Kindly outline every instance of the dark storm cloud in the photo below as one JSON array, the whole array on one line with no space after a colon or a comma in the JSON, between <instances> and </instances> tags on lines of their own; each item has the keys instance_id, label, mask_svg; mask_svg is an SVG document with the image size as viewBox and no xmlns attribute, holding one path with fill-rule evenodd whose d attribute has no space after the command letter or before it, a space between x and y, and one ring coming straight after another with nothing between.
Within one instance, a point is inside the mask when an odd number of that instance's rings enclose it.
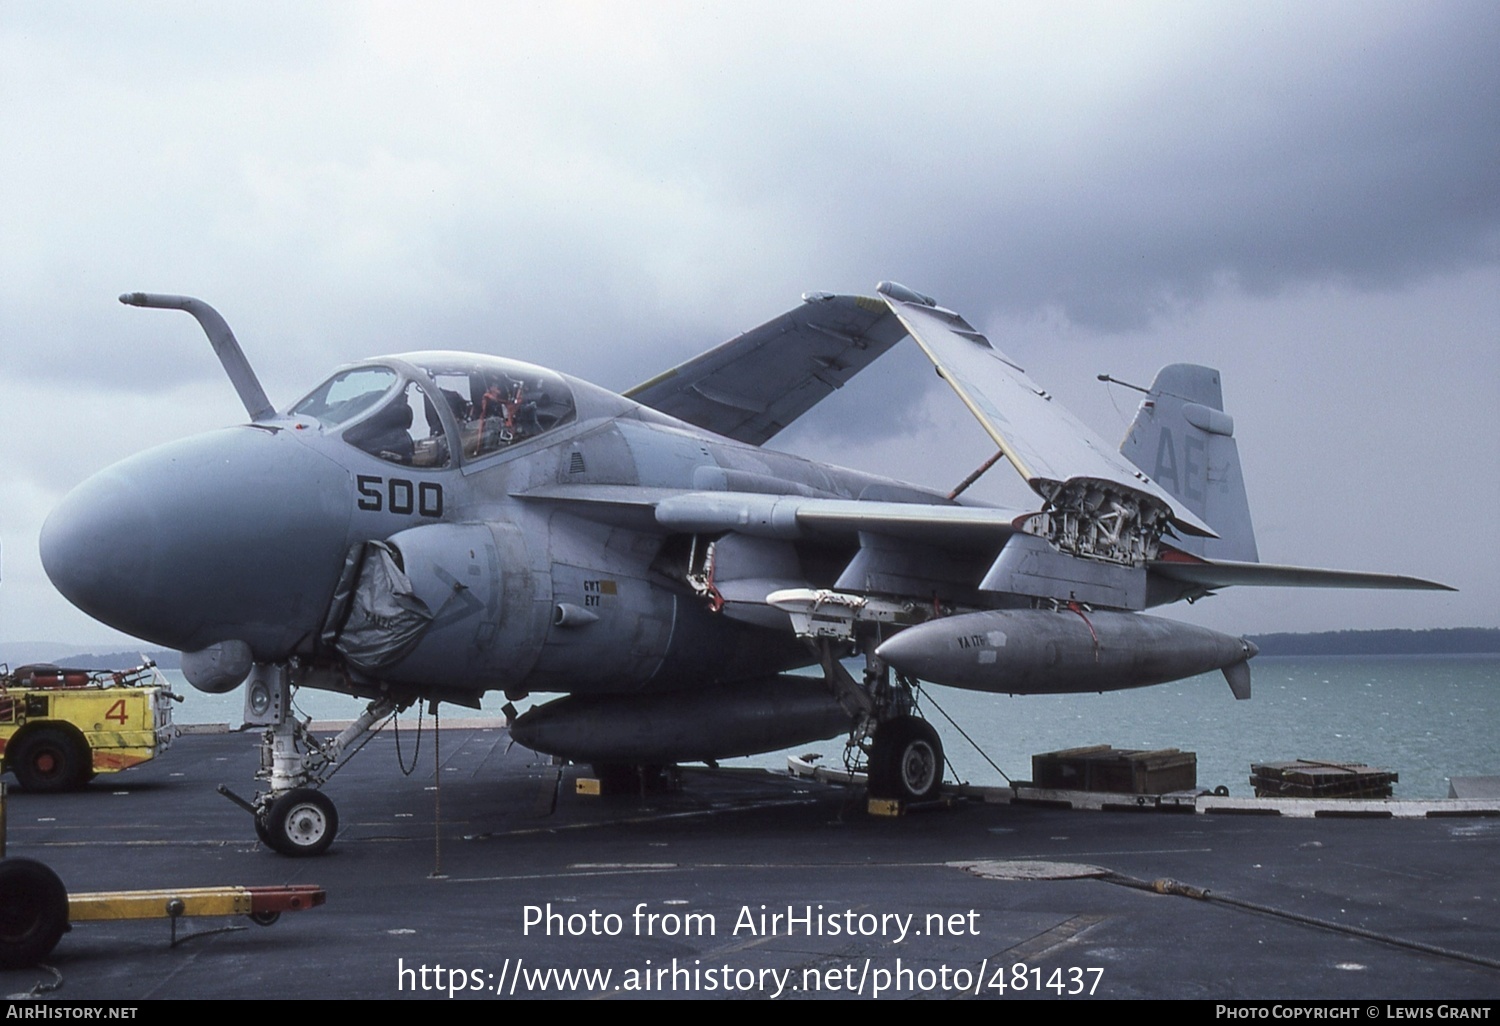
<instances>
[{"instance_id":1,"label":"dark storm cloud","mask_svg":"<svg viewBox=\"0 0 1500 1026\"><path fill-rule=\"evenodd\" d=\"M1177 304L1193 302L1225 279L1256 294L1317 280L1386 289L1500 257L1500 120L1493 115L1500 88L1500 8L1490 4L1319 8L1304 20L1275 7L1213 8L1230 23L1209 27L1196 49L1113 103L1065 113L1081 121L1065 135L997 138L985 120L999 111L982 102L962 131L945 132L937 146L927 125L892 124L896 144L937 149L924 173L908 177L873 159L852 179L841 209L856 250L922 280L941 282L954 303L1017 312L1055 305L1079 323L1110 329L1139 327ZM824 168L831 184L844 169Z\"/></svg>"},{"instance_id":2,"label":"dark storm cloud","mask_svg":"<svg viewBox=\"0 0 1500 1026\"><path fill-rule=\"evenodd\" d=\"M92 257L39 240L32 289L0 292L5 320L30 327L63 315L49 359L17 354L33 373L55 373L60 354L117 386L212 373L149 340L163 331L106 306L124 288L196 290L231 312L276 304L287 316L264 334L324 360L428 344L516 347L623 387L771 315L809 287L862 292L886 276L925 288L974 317L1054 309L1080 324L1114 330L1139 327L1228 283L1260 294L1319 279L1381 289L1498 257L1500 144L1492 100L1500 93L1500 7L1464 4L1165 7L1140 15L1093 7L1049 21L1025 9L883 7L852 28L845 7L816 7L793 19L723 8L686 19L650 6L589 36L584 21L496 18L509 32L443 25L443 11L386 51L370 27L326 8L269 19L246 8L185 17L182 36L159 37L162 20L106 13L82 31L26 5L10 28L79 77L64 119L37 117L30 130L81 129L51 145L79 147L48 182L75 189L78 202L49 221L87 216ZM57 313L55 292L65 280L100 297L94 313ZM40 213L17 231L47 231Z\"/></svg>"},{"instance_id":3,"label":"dark storm cloud","mask_svg":"<svg viewBox=\"0 0 1500 1026\"><path fill-rule=\"evenodd\" d=\"M691 30L670 85L687 93L668 120L629 114L629 95L597 98L581 110L583 147L605 145L615 173L698 195L704 207L685 221L687 234L724 232L708 263L686 269L701 284L680 303L667 294L651 257L682 242L683 221L616 216L590 225L559 217L544 234L517 222L479 219L459 230L475 266L493 265L494 290L516 294L502 314L527 337L562 334L559 357L620 388L778 311L806 287L865 292L885 276L928 289L974 318L1054 310L1080 325L1111 331L1140 328L1228 284L1258 295L1319 282L1385 290L1500 258L1500 125L1488 100L1500 96L1500 9L1484 3L1415 7L1325 6L1294 15L1288 8L1198 9L1190 35L1117 89L1093 80L1088 55L1057 53L1046 62L1057 96L1007 65L964 64L972 93L955 97L953 71L932 60L901 67L887 45L817 52L791 32L768 32L721 56L719 46L735 25ZM758 272L733 292L712 287L741 260ZM1003 31L960 12L946 31ZM496 241L515 250L524 270L484 254ZM544 309L565 307L568 326L547 325ZM478 317L460 329L471 337L484 324ZM807 33L827 41L814 14ZM790 50L772 72L769 53ZM602 352L580 340L610 338Z\"/></svg>"}]
</instances>

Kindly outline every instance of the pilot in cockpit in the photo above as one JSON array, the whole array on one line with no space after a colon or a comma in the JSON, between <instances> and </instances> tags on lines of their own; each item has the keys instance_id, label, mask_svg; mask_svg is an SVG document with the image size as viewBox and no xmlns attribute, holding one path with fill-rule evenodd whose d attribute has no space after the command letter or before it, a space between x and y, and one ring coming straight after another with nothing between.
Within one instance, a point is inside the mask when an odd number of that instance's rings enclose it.
<instances>
[{"instance_id":1,"label":"pilot in cockpit","mask_svg":"<svg viewBox=\"0 0 1500 1026\"><path fill-rule=\"evenodd\" d=\"M488 378L487 387L476 402L478 427L476 454L494 451L522 440L539 432L540 426L536 413L536 402L529 396L526 382L504 375Z\"/></svg>"}]
</instances>

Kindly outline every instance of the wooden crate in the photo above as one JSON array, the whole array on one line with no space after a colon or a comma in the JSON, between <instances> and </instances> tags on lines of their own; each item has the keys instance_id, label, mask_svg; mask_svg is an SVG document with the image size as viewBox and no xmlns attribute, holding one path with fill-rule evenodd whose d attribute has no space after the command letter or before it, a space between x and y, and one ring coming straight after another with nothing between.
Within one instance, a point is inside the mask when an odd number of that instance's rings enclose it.
<instances>
[{"instance_id":1,"label":"wooden crate","mask_svg":"<svg viewBox=\"0 0 1500 1026\"><path fill-rule=\"evenodd\" d=\"M1158 795L1170 792L1196 789L1196 752L1183 752L1174 748L1155 750L1121 750L1108 745L1098 745L1033 755L1033 784L1039 788L1113 793Z\"/></svg>"},{"instance_id":2,"label":"wooden crate","mask_svg":"<svg viewBox=\"0 0 1500 1026\"><path fill-rule=\"evenodd\" d=\"M1250 781L1257 797L1344 798L1388 798L1392 796L1393 786L1399 779L1397 773L1359 764L1300 759L1288 762L1252 764Z\"/></svg>"}]
</instances>

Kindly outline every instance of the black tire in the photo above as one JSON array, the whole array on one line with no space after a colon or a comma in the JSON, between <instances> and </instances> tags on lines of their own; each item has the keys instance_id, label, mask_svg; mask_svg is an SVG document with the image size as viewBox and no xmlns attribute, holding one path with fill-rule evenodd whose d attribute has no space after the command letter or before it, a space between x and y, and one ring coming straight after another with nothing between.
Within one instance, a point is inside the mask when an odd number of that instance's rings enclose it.
<instances>
[{"instance_id":1,"label":"black tire","mask_svg":"<svg viewBox=\"0 0 1500 1026\"><path fill-rule=\"evenodd\" d=\"M68 926L68 897L66 889L55 873L42 863L22 858L0 859L0 968L7 969L30 966L49 955Z\"/></svg>"},{"instance_id":2,"label":"black tire","mask_svg":"<svg viewBox=\"0 0 1500 1026\"><path fill-rule=\"evenodd\" d=\"M264 825L266 843L278 853L293 857L310 857L324 854L333 842L338 830L338 816L333 802L323 792L308 788L298 788L285 793L273 801L268 808Z\"/></svg>"},{"instance_id":3,"label":"black tire","mask_svg":"<svg viewBox=\"0 0 1500 1026\"><path fill-rule=\"evenodd\" d=\"M871 797L914 803L934 800L941 791L944 767L942 743L936 730L924 720L911 716L902 716L878 725L870 751L868 775L868 787Z\"/></svg>"},{"instance_id":4,"label":"black tire","mask_svg":"<svg viewBox=\"0 0 1500 1026\"><path fill-rule=\"evenodd\" d=\"M41 726L27 733L7 751L7 764L25 791L37 793L55 793L80 789L86 784L92 769L87 745L69 732L59 727Z\"/></svg>"}]
</instances>

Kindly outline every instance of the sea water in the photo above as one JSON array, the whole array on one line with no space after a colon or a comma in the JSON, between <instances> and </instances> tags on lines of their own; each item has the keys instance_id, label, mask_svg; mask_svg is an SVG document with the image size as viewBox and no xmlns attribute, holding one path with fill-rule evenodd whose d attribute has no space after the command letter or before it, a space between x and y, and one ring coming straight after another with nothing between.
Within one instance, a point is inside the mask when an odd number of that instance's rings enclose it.
<instances>
[{"instance_id":1,"label":"sea water","mask_svg":"<svg viewBox=\"0 0 1500 1026\"><path fill-rule=\"evenodd\" d=\"M1153 687L1097 694L1007 696L925 685L922 709L943 738L951 778L985 786L1030 779L1032 754L1099 744L1130 749L1174 748L1197 753L1199 788L1227 787L1231 795L1250 795L1250 764L1300 759L1359 762L1398 773L1397 798L1446 798L1450 776L1500 775L1500 655L1259 657L1252 661L1253 698L1237 702L1219 672ZM175 714L181 723L241 722L241 694L209 695L193 690L176 671L165 671L184 700ZM297 693L294 705L304 714L320 720L352 719L363 707L361 700L306 689ZM787 754L819 753L824 765L842 766L844 741L837 739L723 764L785 769ZM500 717L503 696L486 695L482 714ZM444 719L476 715L473 711L444 705ZM403 714L402 725L415 726L416 708Z\"/></svg>"},{"instance_id":2,"label":"sea water","mask_svg":"<svg viewBox=\"0 0 1500 1026\"><path fill-rule=\"evenodd\" d=\"M1477 656L1266 657L1253 660L1253 696L1237 702L1219 672L1154 687L1097 694L1046 696L992 696L943 688L930 688L931 696L1009 776L1030 779L1032 754L1095 744L1134 749L1176 748L1197 753L1199 787L1225 786L1233 795L1250 795L1250 764L1301 759L1360 762L1399 773L1396 797L1446 798L1451 776L1500 775L1500 747L1495 728L1500 721L1500 655ZM998 774L931 706L926 715L939 727L950 763L959 778L988 783Z\"/></svg>"}]
</instances>

